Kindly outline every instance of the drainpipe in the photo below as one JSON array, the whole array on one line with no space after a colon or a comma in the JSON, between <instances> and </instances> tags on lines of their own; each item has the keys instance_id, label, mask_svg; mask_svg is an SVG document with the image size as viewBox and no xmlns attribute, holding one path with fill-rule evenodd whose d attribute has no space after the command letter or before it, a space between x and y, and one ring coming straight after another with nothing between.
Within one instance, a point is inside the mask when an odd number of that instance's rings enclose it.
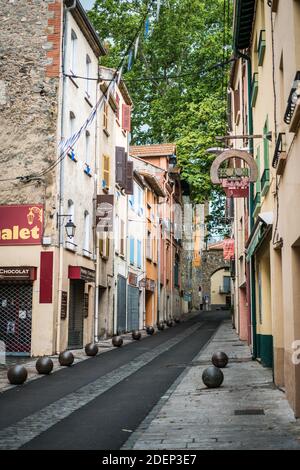
<instances>
[{"instance_id":1,"label":"drainpipe","mask_svg":"<svg viewBox=\"0 0 300 470\"><path fill-rule=\"evenodd\" d=\"M164 260L164 289L165 287L164 296L164 306L163 319L165 319L167 308L167 257L166 236L166 230L164 230L164 248L163 252ZM166 219L166 205L167 203L166 198L163 205L163 213L164 223ZM167 195L166 184L167 186L168 173L166 172L167 179L165 177L163 185L165 194Z\"/></svg>"},{"instance_id":2,"label":"drainpipe","mask_svg":"<svg viewBox=\"0 0 300 470\"><path fill-rule=\"evenodd\" d=\"M253 255L250 260L250 264L249 268L250 274L250 287L251 311L252 333L252 354L254 360L257 356L257 334L256 311L256 303L255 280L255 265ZM251 93L252 73L252 69L251 56L244 54L239 51L235 51L238 57L245 59L247 62L247 75L248 81L247 85L248 91L248 129L249 135L253 135L253 117L251 103ZM249 192L249 211L250 233L251 233L254 223L253 211L254 209L253 205L254 183L250 183ZM253 140L252 137L249 141L249 151L253 156Z\"/></svg>"},{"instance_id":3,"label":"drainpipe","mask_svg":"<svg viewBox=\"0 0 300 470\"><path fill-rule=\"evenodd\" d=\"M99 237L97 231L97 227L95 223L94 236L94 243L95 275L95 282L94 305L94 342L97 343L98 342L99 320L99 264L100 260L99 247ZM98 110L95 119L96 119L95 126L95 160L94 158L95 166L94 193L94 219L96 222L97 200L97 194L99 166L98 161L98 154L100 154L97 147L98 143ZM96 82L96 102L98 102L98 82Z\"/></svg>"},{"instance_id":4,"label":"drainpipe","mask_svg":"<svg viewBox=\"0 0 300 470\"><path fill-rule=\"evenodd\" d=\"M58 283L58 298L57 305L56 328L56 353L59 354L60 350L60 341L61 323L60 316L62 296L63 276L63 245L64 241L63 230L63 218L58 216L58 226L59 248L59 260ZM61 48L62 66L62 90L61 113L61 121L60 125L61 129L61 137L64 138L64 120L66 95L65 97L66 89L66 78L64 74L65 66L65 56L67 37L67 19L68 21L67 13L76 7L76 0L74 2L69 8L63 6L63 21L62 44ZM64 214L64 158L62 158L59 167L59 214Z\"/></svg>"},{"instance_id":5,"label":"drainpipe","mask_svg":"<svg viewBox=\"0 0 300 470\"><path fill-rule=\"evenodd\" d=\"M173 188L171 194L171 219L173 214L173 235L172 237L172 233L170 230L171 246L171 254L170 252L171 258L171 306L172 318L173 316L173 310L174 312L173 305L173 300L174 284L173 286L174 280L174 268L175 264L173 261L173 249L174 229L174 223L173 204L173 198L175 191L175 181L173 184Z\"/></svg>"}]
</instances>

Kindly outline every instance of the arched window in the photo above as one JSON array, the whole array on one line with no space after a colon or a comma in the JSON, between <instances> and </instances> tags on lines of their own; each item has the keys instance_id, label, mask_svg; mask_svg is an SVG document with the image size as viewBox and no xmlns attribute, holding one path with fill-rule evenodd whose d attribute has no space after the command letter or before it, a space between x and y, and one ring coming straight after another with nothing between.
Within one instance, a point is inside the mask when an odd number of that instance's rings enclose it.
<instances>
[{"instance_id":1,"label":"arched window","mask_svg":"<svg viewBox=\"0 0 300 470\"><path fill-rule=\"evenodd\" d=\"M90 218L89 213L90 212L86 211L84 213L84 243L83 247L84 251L90 253Z\"/></svg>"},{"instance_id":2,"label":"arched window","mask_svg":"<svg viewBox=\"0 0 300 470\"><path fill-rule=\"evenodd\" d=\"M75 134L76 128L75 130L76 124L76 117L72 110L71 112L70 110L69 117L69 135L70 137Z\"/></svg>"},{"instance_id":3,"label":"arched window","mask_svg":"<svg viewBox=\"0 0 300 470\"><path fill-rule=\"evenodd\" d=\"M77 65L77 36L73 29L72 31L71 29L71 49L70 64L71 72L75 75L76 75Z\"/></svg>"},{"instance_id":4,"label":"arched window","mask_svg":"<svg viewBox=\"0 0 300 470\"><path fill-rule=\"evenodd\" d=\"M85 161L87 165L90 165L91 157L90 152L91 154L90 143L90 135L89 131L86 131L85 136Z\"/></svg>"},{"instance_id":5,"label":"arched window","mask_svg":"<svg viewBox=\"0 0 300 470\"><path fill-rule=\"evenodd\" d=\"M86 56L86 92L89 97L90 89L90 81L89 79L91 75L91 60L88 54Z\"/></svg>"}]
</instances>

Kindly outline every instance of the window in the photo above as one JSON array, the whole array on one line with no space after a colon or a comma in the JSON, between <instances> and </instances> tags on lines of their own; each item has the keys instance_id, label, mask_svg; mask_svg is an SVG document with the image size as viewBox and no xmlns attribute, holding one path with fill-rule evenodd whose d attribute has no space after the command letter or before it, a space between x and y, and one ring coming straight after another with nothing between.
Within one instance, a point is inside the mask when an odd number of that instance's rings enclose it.
<instances>
[{"instance_id":1,"label":"window","mask_svg":"<svg viewBox=\"0 0 300 470\"><path fill-rule=\"evenodd\" d=\"M71 111L70 110L69 117L69 138L70 138L75 134L76 130L76 121L75 114ZM74 150L71 146L70 149L68 153L68 155L72 160L76 162L77 160Z\"/></svg>"},{"instance_id":2,"label":"window","mask_svg":"<svg viewBox=\"0 0 300 470\"><path fill-rule=\"evenodd\" d=\"M115 217L115 218L114 237L115 235L115 252L118 253L119 253L120 247L120 235L119 230L120 230L119 226L120 226L119 220L119 216L117 214Z\"/></svg>"},{"instance_id":3,"label":"window","mask_svg":"<svg viewBox=\"0 0 300 470\"><path fill-rule=\"evenodd\" d=\"M71 33L71 62L70 66L72 74L75 75L76 75L77 65L77 37L76 33L72 30Z\"/></svg>"},{"instance_id":4,"label":"window","mask_svg":"<svg viewBox=\"0 0 300 470\"><path fill-rule=\"evenodd\" d=\"M75 219L74 221L75 216L74 203L73 201L69 199L68 202L68 213L67 211L68 217L68 221L70 220L74 223L75 223ZM70 243L74 243L74 237L70 238L68 238L68 240Z\"/></svg>"},{"instance_id":5,"label":"window","mask_svg":"<svg viewBox=\"0 0 300 470\"><path fill-rule=\"evenodd\" d=\"M90 245L90 217L88 211L85 211L84 214L84 246L83 248L85 252L90 253L90 249L89 251Z\"/></svg>"},{"instance_id":6,"label":"window","mask_svg":"<svg viewBox=\"0 0 300 470\"><path fill-rule=\"evenodd\" d=\"M108 103L104 103L103 110L103 130L107 132L108 132L108 119L109 107Z\"/></svg>"},{"instance_id":7,"label":"window","mask_svg":"<svg viewBox=\"0 0 300 470\"><path fill-rule=\"evenodd\" d=\"M143 190L138 185L137 188L137 214L140 216L144 215L143 214Z\"/></svg>"},{"instance_id":8,"label":"window","mask_svg":"<svg viewBox=\"0 0 300 470\"><path fill-rule=\"evenodd\" d=\"M85 161L88 166L90 165L91 156L90 155L90 135L89 131L86 131L85 138Z\"/></svg>"},{"instance_id":9,"label":"window","mask_svg":"<svg viewBox=\"0 0 300 470\"><path fill-rule=\"evenodd\" d=\"M116 118L118 122L120 118L120 98L117 92L116 95L116 103L117 107L116 112Z\"/></svg>"},{"instance_id":10,"label":"window","mask_svg":"<svg viewBox=\"0 0 300 470\"><path fill-rule=\"evenodd\" d=\"M152 254L153 262L156 263L157 263L157 240L155 234L153 237L153 241L152 245L153 247Z\"/></svg>"},{"instance_id":11,"label":"window","mask_svg":"<svg viewBox=\"0 0 300 470\"><path fill-rule=\"evenodd\" d=\"M137 267L140 268L142 267L142 244L141 240L137 240Z\"/></svg>"},{"instance_id":12,"label":"window","mask_svg":"<svg viewBox=\"0 0 300 470\"><path fill-rule=\"evenodd\" d=\"M123 220L120 220L120 251L119 253L121 256L125 256L125 224Z\"/></svg>"},{"instance_id":13,"label":"window","mask_svg":"<svg viewBox=\"0 0 300 470\"><path fill-rule=\"evenodd\" d=\"M103 155L103 172L102 183L102 187L108 189L110 185L110 160L109 156Z\"/></svg>"},{"instance_id":14,"label":"window","mask_svg":"<svg viewBox=\"0 0 300 470\"><path fill-rule=\"evenodd\" d=\"M151 260L152 258L152 244L151 235L151 231L148 230L147 232L146 247L146 257Z\"/></svg>"},{"instance_id":15,"label":"window","mask_svg":"<svg viewBox=\"0 0 300 470\"><path fill-rule=\"evenodd\" d=\"M134 250L135 240L133 236L130 236L130 264L133 265L134 265L135 255Z\"/></svg>"},{"instance_id":16,"label":"window","mask_svg":"<svg viewBox=\"0 0 300 470\"><path fill-rule=\"evenodd\" d=\"M89 77L90 79L91 65L91 60L89 56L90 55L86 55L86 92L89 98L90 94L90 82Z\"/></svg>"},{"instance_id":17,"label":"window","mask_svg":"<svg viewBox=\"0 0 300 470\"><path fill-rule=\"evenodd\" d=\"M174 285L175 287L179 287L179 260L178 255L175 256L174 271Z\"/></svg>"},{"instance_id":18,"label":"window","mask_svg":"<svg viewBox=\"0 0 300 470\"><path fill-rule=\"evenodd\" d=\"M107 232L102 232L101 237L99 240L99 252L101 257L105 259L108 259L109 257L109 236Z\"/></svg>"},{"instance_id":19,"label":"window","mask_svg":"<svg viewBox=\"0 0 300 470\"><path fill-rule=\"evenodd\" d=\"M225 294L230 293L231 289L230 282L230 277L228 276L223 276L223 290Z\"/></svg>"}]
</instances>

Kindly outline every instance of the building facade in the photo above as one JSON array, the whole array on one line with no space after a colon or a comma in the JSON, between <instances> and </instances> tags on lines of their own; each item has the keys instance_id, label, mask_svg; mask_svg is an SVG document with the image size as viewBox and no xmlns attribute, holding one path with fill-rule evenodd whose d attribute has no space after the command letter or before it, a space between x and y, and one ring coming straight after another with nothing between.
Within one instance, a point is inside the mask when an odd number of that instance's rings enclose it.
<instances>
[{"instance_id":1,"label":"building facade","mask_svg":"<svg viewBox=\"0 0 300 470\"><path fill-rule=\"evenodd\" d=\"M273 368L275 384L286 390L287 396L296 416L300 417L300 371L297 359L297 345L300 337L299 322L299 285L297 281L299 273L299 224L297 206L300 188L298 169L300 109L299 105L300 61L299 49L300 19L300 3L294 0L252 1L237 0L235 4L234 33L234 44L237 60L231 82L232 103L238 91L240 103L234 103L231 112L232 122L236 122L236 108L240 107L240 116L242 121L237 132L251 134L246 144L258 167L258 180L250 186L248 205L244 201L236 202L234 228L236 241L241 233L236 249L236 282L235 295L241 337L249 336L249 323L253 355L266 366ZM241 296L240 287L246 284L246 297ZM246 262L239 267L240 256L245 257Z\"/></svg>"}]
</instances>

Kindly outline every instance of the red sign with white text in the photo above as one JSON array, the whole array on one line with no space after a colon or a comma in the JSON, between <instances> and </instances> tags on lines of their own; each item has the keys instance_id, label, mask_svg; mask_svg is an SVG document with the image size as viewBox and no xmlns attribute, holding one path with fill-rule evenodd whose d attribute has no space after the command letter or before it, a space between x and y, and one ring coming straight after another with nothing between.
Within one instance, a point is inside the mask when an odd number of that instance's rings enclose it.
<instances>
[{"instance_id":1,"label":"red sign with white text","mask_svg":"<svg viewBox=\"0 0 300 470\"><path fill-rule=\"evenodd\" d=\"M0 246L25 245L37 245L41 244L43 233L43 222L44 212L43 205L36 205L14 205L0 206Z\"/></svg>"}]
</instances>

